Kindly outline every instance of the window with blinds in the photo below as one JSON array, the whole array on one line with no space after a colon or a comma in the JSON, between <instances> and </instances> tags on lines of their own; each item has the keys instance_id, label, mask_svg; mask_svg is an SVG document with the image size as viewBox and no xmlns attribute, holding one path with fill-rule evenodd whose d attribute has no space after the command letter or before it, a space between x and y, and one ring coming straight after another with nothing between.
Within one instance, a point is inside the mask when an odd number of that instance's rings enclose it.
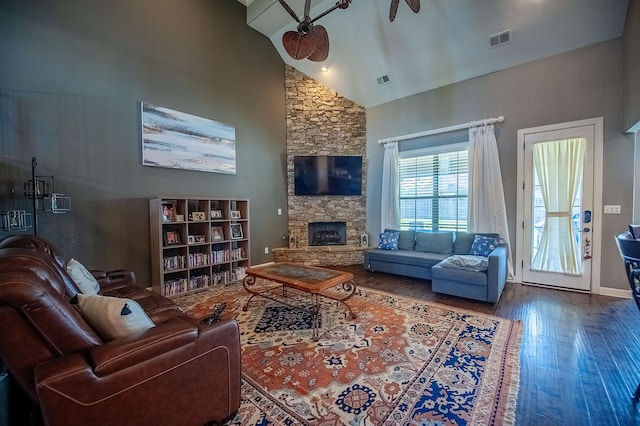
<instances>
[{"instance_id":1,"label":"window with blinds","mask_svg":"<svg viewBox=\"0 0 640 426\"><path fill-rule=\"evenodd\" d=\"M400 225L401 229L409 229L435 231L456 230L467 231L469 176L468 151L468 143L451 145L401 152L399 162L399 181Z\"/></svg>"}]
</instances>

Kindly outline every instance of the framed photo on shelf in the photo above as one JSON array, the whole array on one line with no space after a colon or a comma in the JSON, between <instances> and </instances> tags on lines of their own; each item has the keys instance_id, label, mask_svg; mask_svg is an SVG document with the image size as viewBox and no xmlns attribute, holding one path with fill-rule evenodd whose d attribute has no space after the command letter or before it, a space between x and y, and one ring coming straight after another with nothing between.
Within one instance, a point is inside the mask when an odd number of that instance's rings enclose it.
<instances>
[{"instance_id":1,"label":"framed photo on shelf","mask_svg":"<svg viewBox=\"0 0 640 426\"><path fill-rule=\"evenodd\" d=\"M193 213L192 211L192 220L195 221L201 221L206 219L205 212L194 211Z\"/></svg>"},{"instance_id":2,"label":"framed photo on shelf","mask_svg":"<svg viewBox=\"0 0 640 426\"><path fill-rule=\"evenodd\" d=\"M181 244L180 237L180 235L178 231L167 231L164 233L165 243L167 245L177 245Z\"/></svg>"},{"instance_id":3,"label":"framed photo on shelf","mask_svg":"<svg viewBox=\"0 0 640 426\"><path fill-rule=\"evenodd\" d=\"M243 232L241 224L237 223L233 223L230 225L231 233L231 239L242 239L243 237Z\"/></svg>"},{"instance_id":4,"label":"framed photo on shelf","mask_svg":"<svg viewBox=\"0 0 640 426\"><path fill-rule=\"evenodd\" d=\"M214 209L210 212L211 219L212 218L221 218L223 217L222 212L222 210Z\"/></svg>"},{"instance_id":5,"label":"framed photo on shelf","mask_svg":"<svg viewBox=\"0 0 640 426\"><path fill-rule=\"evenodd\" d=\"M231 210L230 213L230 218L233 219L241 219L241 212L238 210Z\"/></svg>"},{"instance_id":6,"label":"framed photo on shelf","mask_svg":"<svg viewBox=\"0 0 640 426\"><path fill-rule=\"evenodd\" d=\"M176 222L176 201L162 201L161 211L163 222Z\"/></svg>"},{"instance_id":7,"label":"framed photo on shelf","mask_svg":"<svg viewBox=\"0 0 640 426\"><path fill-rule=\"evenodd\" d=\"M203 235L195 235L195 242L198 243L204 243L205 241L205 236Z\"/></svg>"},{"instance_id":8,"label":"framed photo on shelf","mask_svg":"<svg viewBox=\"0 0 640 426\"><path fill-rule=\"evenodd\" d=\"M220 226L213 226L211 229L211 238L213 241L217 241L224 240L224 235L223 228Z\"/></svg>"},{"instance_id":9,"label":"framed photo on shelf","mask_svg":"<svg viewBox=\"0 0 640 426\"><path fill-rule=\"evenodd\" d=\"M194 244L195 242L195 237L192 235L188 235L188 244Z\"/></svg>"}]
</instances>

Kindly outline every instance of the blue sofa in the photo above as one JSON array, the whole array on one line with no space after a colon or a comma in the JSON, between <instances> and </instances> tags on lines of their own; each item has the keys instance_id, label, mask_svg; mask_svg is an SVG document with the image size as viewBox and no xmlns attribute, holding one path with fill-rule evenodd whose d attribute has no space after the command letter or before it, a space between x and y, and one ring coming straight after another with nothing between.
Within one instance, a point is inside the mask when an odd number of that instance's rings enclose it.
<instances>
[{"instance_id":1,"label":"blue sofa","mask_svg":"<svg viewBox=\"0 0 640 426\"><path fill-rule=\"evenodd\" d=\"M367 249L364 254L364 265L369 270L431 280L433 292L464 297L497 304L505 285L507 276L508 245L504 244L492 245L493 249L487 256L478 256L470 255L476 236L499 238L497 234L480 234L464 232L437 232L393 231L398 233L397 249L383 249L377 248Z\"/></svg>"}]
</instances>

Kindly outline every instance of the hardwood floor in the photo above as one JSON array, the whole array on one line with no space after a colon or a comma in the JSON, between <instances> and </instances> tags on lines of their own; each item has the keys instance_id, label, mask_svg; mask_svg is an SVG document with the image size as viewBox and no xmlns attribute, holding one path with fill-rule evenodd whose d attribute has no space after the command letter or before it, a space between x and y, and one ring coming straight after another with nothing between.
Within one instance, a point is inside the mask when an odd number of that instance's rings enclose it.
<instances>
[{"instance_id":1,"label":"hardwood floor","mask_svg":"<svg viewBox=\"0 0 640 426\"><path fill-rule=\"evenodd\" d=\"M508 283L499 302L495 305L432 293L430 281L366 271L361 265L336 268L354 273L358 286L366 287L522 321L524 326L521 354L521 372L516 421L520 425L640 425L640 403L634 403L631 397L640 381L640 312L632 300L562 291Z\"/></svg>"}]
</instances>

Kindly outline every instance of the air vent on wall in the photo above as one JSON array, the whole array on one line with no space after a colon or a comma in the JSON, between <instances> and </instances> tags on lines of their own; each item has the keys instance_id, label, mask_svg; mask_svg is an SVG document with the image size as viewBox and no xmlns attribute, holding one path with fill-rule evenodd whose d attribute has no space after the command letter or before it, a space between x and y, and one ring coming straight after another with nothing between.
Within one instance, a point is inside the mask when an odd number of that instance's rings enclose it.
<instances>
[{"instance_id":1,"label":"air vent on wall","mask_svg":"<svg viewBox=\"0 0 640 426\"><path fill-rule=\"evenodd\" d=\"M377 83L380 85L390 83L390 80L388 75L384 75L377 78Z\"/></svg>"},{"instance_id":2,"label":"air vent on wall","mask_svg":"<svg viewBox=\"0 0 640 426\"><path fill-rule=\"evenodd\" d=\"M511 36L511 30L507 30L502 32L489 36L490 43L490 47L493 48L498 47L511 42L512 37Z\"/></svg>"}]
</instances>

